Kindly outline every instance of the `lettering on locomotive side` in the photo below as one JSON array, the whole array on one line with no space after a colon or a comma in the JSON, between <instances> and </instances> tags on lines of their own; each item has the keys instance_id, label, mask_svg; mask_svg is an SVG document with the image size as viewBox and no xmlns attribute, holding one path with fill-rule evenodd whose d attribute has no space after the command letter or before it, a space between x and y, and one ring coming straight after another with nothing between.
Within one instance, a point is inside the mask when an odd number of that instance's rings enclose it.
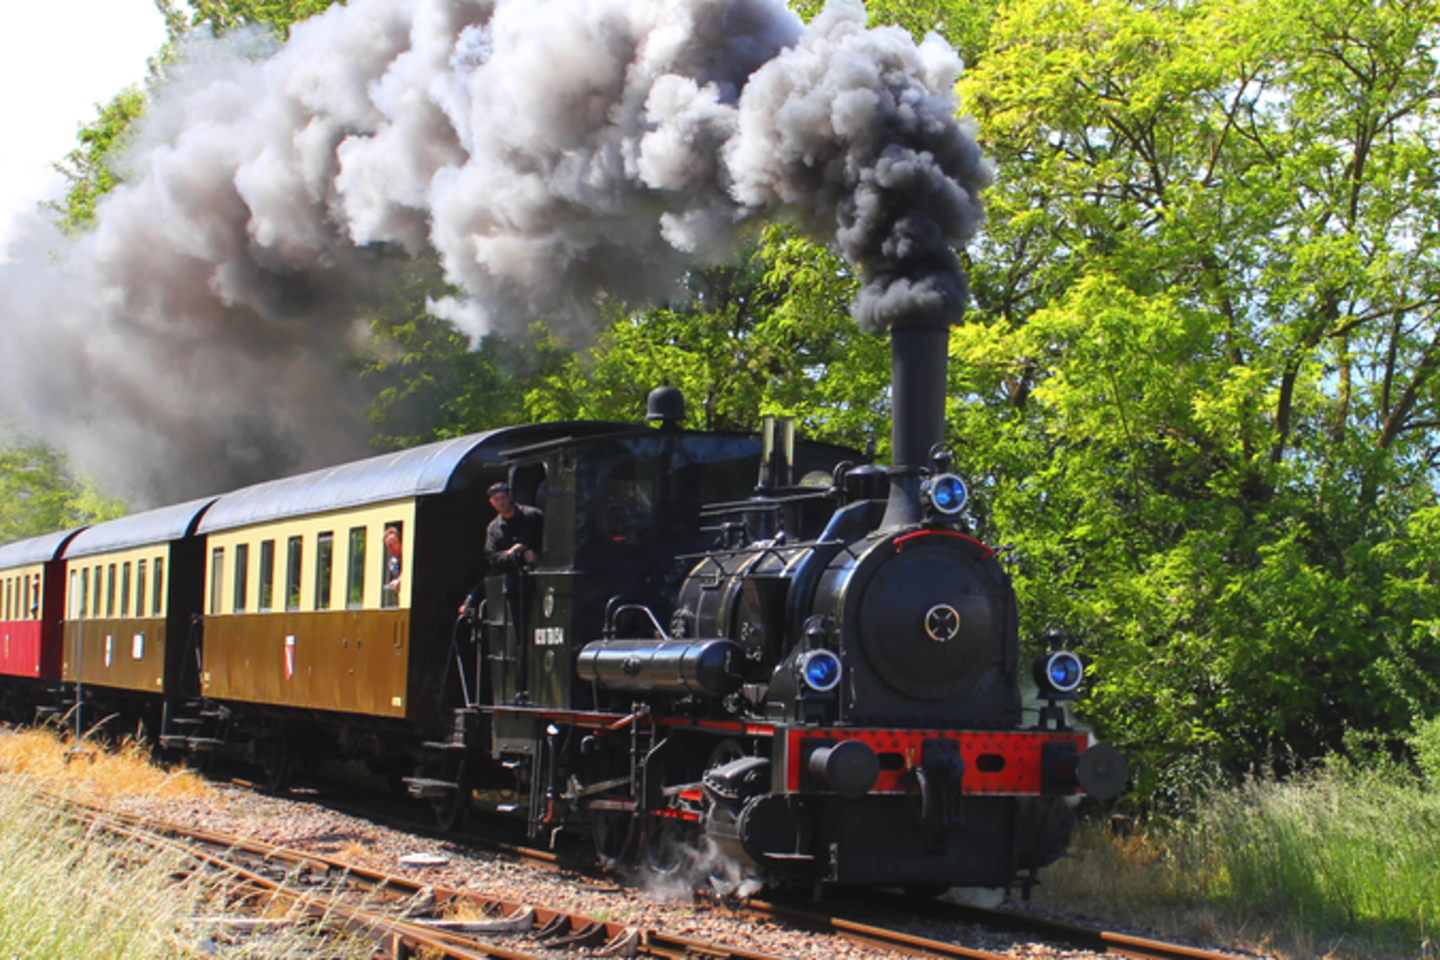
<instances>
[{"instance_id":1,"label":"lettering on locomotive side","mask_svg":"<svg viewBox=\"0 0 1440 960\"><path fill-rule=\"evenodd\" d=\"M562 646L565 642L565 631L563 627L546 627L534 629L534 643L538 646Z\"/></svg>"}]
</instances>

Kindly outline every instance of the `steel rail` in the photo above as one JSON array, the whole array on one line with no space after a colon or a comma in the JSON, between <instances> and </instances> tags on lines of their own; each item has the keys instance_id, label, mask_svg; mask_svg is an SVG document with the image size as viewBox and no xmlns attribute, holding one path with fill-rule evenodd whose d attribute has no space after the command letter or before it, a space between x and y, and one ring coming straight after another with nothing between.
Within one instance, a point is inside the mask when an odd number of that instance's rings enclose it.
<instances>
[{"instance_id":1,"label":"steel rail","mask_svg":"<svg viewBox=\"0 0 1440 960\"><path fill-rule=\"evenodd\" d=\"M1002 929L1061 942L1100 954L1129 957L1139 960L1237 960L1238 952L1222 952L1078 925L1036 916L981 908L941 900L919 901L880 891L869 897L870 904L881 902L908 913L942 921L977 924L993 929ZM779 910L804 916L805 912L782 906ZM837 916L832 919L842 923L852 923ZM820 921L828 918L816 915L813 919Z\"/></svg>"},{"instance_id":2,"label":"steel rail","mask_svg":"<svg viewBox=\"0 0 1440 960\"><path fill-rule=\"evenodd\" d=\"M315 917L343 920L354 928L393 938L397 956L400 948L425 949L456 960L491 957L501 960L541 960L537 955L490 943L465 930L488 927L492 934L530 937L549 949L586 946L602 954L675 958L700 956L744 960L786 960L773 954L644 929L583 915L447 888L264 842L168 824L142 817L109 811L91 804L63 798L64 805L79 808L81 818L95 828L130 835L149 842L173 844L176 849L230 875L245 886L296 902ZM424 894L433 897L432 910L458 902L473 903L483 914L507 918L499 921L453 922L395 918L341 902L339 896L325 897L275 879L237 861L237 854L259 857L263 863L287 863L286 878L316 870L342 882L363 884L367 893L385 895L402 904ZM177 842L177 838L217 848L219 853Z\"/></svg>"},{"instance_id":3,"label":"steel rail","mask_svg":"<svg viewBox=\"0 0 1440 960\"><path fill-rule=\"evenodd\" d=\"M640 930L610 921L436 886L412 879L264 842L155 822L67 799L63 802L82 807L124 825L183 836L233 852L243 851L269 862L289 862L295 869L343 874L349 880L367 885L371 892L403 900L432 890L438 905L456 901L480 904L486 913L510 916L533 909L536 927L557 945L621 947L627 955L674 957L699 955L750 960L780 960L773 955L675 936L655 930ZM884 902L901 912L946 921L975 924L1027 934L1101 954L1148 960L1235 960L1235 955L1024 915L970 907L945 901L923 901L876 892L867 902ZM869 946L915 955L980 960L997 960L1001 955L849 919L836 912L821 913L752 898L731 911L779 921ZM485 846L556 869L573 869L587 875L599 875L550 852L512 844L489 842ZM419 934L446 940L431 927L416 924ZM455 941L471 948L479 942L470 937Z\"/></svg>"}]
</instances>

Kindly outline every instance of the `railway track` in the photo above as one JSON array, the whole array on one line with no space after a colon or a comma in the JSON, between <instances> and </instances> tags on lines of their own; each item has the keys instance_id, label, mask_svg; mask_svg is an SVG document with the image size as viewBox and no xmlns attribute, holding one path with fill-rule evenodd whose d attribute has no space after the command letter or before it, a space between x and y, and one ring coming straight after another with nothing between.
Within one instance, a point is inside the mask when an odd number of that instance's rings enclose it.
<instances>
[{"instance_id":1,"label":"railway track","mask_svg":"<svg viewBox=\"0 0 1440 960\"><path fill-rule=\"evenodd\" d=\"M889 902L895 909L943 922L979 924L991 929L1003 929L1102 955L1130 957L1140 960L1236 960L1241 954L1225 953L1058 922L1039 917L971 907L947 901L920 902L880 892L871 899L871 904ZM860 942L872 943L898 950L912 949L919 953L930 954L938 942L848 918L841 912L824 913L761 901L751 901L746 907L758 916L769 917L818 930L830 930ZM935 955L962 957L989 957L1002 955L954 947L953 951Z\"/></svg>"},{"instance_id":2,"label":"railway track","mask_svg":"<svg viewBox=\"0 0 1440 960\"><path fill-rule=\"evenodd\" d=\"M324 923L350 936L363 936L374 942L377 956L397 959L417 955L460 958L491 957L512 960L554 956L561 950L582 950L593 956L678 958L707 957L740 960L783 960L783 955L567 911L508 898L436 886L419 879L364 868L351 862L215 832L187 828L65 801L66 808L93 828L125 835L151 844L183 848L197 869L222 879L240 915L197 919L230 937L243 937L298 918ZM980 910L944 901L921 901L880 894L866 898L866 909L958 924L980 924L1101 956L1119 956L1150 960L1234 960L1238 956L1008 913ZM885 953L973 960L1013 960L1014 953L997 953L915 934L858 918L859 911L838 898L829 910L753 899L737 905L713 904L713 908L748 919L813 932ZM572 874L580 868L548 852L500 843L507 853Z\"/></svg>"}]
</instances>

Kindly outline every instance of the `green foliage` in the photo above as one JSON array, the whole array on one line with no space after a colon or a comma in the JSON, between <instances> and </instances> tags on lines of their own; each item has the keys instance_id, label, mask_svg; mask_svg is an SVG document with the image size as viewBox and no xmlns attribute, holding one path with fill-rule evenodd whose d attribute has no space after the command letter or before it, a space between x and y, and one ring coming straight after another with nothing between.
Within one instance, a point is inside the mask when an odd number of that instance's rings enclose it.
<instances>
[{"instance_id":1,"label":"green foliage","mask_svg":"<svg viewBox=\"0 0 1440 960\"><path fill-rule=\"evenodd\" d=\"M324 11L340 0L187 0L187 5L191 8L190 25L195 27L206 26L217 36L236 27L250 25L272 26L282 37L288 37L289 29L294 23Z\"/></svg>"},{"instance_id":2,"label":"green foliage","mask_svg":"<svg viewBox=\"0 0 1440 960\"><path fill-rule=\"evenodd\" d=\"M0 543L6 543L123 516L126 511L123 504L100 494L92 482L76 477L69 468L63 453L42 444L31 443L0 447Z\"/></svg>"},{"instance_id":3,"label":"green foliage","mask_svg":"<svg viewBox=\"0 0 1440 960\"><path fill-rule=\"evenodd\" d=\"M151 58L149 75L144 85L127 87L106 104L97 106L97 119L81 126L77 136L78 146L53 166L65 177L69 185L64 199L45 204L61 215L60 228L70 235L92 228L98 200L126 178L122 159L135 123L143 116L150 96L164 81L166 68L177 54L181 37L190 29L204 27L217 36L236 27L249 25L268 26L284 39L293 23L322 11L338 0L198 0L182 4L182 0L154 0L167 25L167 43Z\"/></svg>"},{"instance_id":4,"label":"green foliage","mask_svg":"<svg viewBox=\"0 0 1440 960\"><path fill-rule=\"evenodd\" d=\"M636 420L643 416L648 391L664 383L680 387L687 399L687 425L707 429L753 430L763 415L793 415L806 435L838 442L863 443L865 436L885 429L884 389L888 381L888 350L883 340L861 335L847 311L854 281L835 256L781 227L771 227L747 247L735 264L697 269L688 276L684 295L667 306L620 314L589 352L572 356L559 370L540 381L526 395L526 411L535 419L587 418Z\"/></svg>"},{"instance_id":5,"label":"green foliage","mask_svg":"<svg viewBox=\"0 0 1440 960\"><path fill-rule=\"evenodd\" d=\"M988 42L989 26L1000 4L998 0L870 0L866 4L869 24L873 27L897 26L909 32L918 43L930 32L939 35L959 51L967 64L973 63L981 56ZM825 6L825 0L793 0L789 5L808 22Z\"/></svg>"},{"instance_id":6,"label":"green foliage","mask_svg":"<svg viewBox=\"0 0 1440 960\"><path fill-rule=\"evenodd\" d=\"M377 432L371 444L379 449L401 448L526 421L525 393L537 379L559 370L570 358L570 350L537 323L526 336L514 337L492 332L475 343L452 324L430 314L428 303L459 291L444 282L439 262L432 256L409 260L396 256L377 261L372 289L366 291L361 305L371 336L359 359L359 375L370 382L372 398L368 415Z\"/></svg>"},{"instance_id":7,"label":"green foliage","mask_svg":"<svg viewBox=\"0 0 1440 960\"><path fill-rule=\"evenodd\" d=\"M1408 739L1408 744L1414 755L1416 764L1432 792L1440 793L1440 715L1426 720L1417 721L1413 732Z\"/></svg>"},{"instance_id":8,"label":"green foliage","mask_svg":"<svg viewBox=\"0 0 1440 960\"><path fill-rule=\"evenodd\" d=\"M1246 0L1197 3L1017 0L1002 6L985 51L960 88L999 167L986 236L972 257L973 325L954 334L952 431L979 486L984 532L1012 549L1027 637L1066 628L1092 665L1093 678L1083 707L1100 732L1130 752L1142 797L1176 790L1200 770L1243 770L1270 753L1315 756L1342 747L1346 730L1393 732L1440 708L1432 677L1439 667L1428 551L1434 445L1440 266L1429 242L1440 222L1430 186L1440 108L1429 44L1436 13L1426 4L1306 1L1283 12Z\"/></svg>"},{"instance_id":9,"label":"green foliage","mask_svg":"<svg viewBox=\"0 0 1440 960\"><path fill-rule=\"evenodd\" d=\"M94 223L96 201L123 179L114 166L129 138L131 124L143 114L146 98L138 87L132 86L122 91L107 104L99 108L99 116L92 122L82 126L77 136L79 145L54 166L70 183L63 201L48 201L46 206L62 214L59 224L64 232L72 234L86 230Z\"/></svg>"}]
</instances>

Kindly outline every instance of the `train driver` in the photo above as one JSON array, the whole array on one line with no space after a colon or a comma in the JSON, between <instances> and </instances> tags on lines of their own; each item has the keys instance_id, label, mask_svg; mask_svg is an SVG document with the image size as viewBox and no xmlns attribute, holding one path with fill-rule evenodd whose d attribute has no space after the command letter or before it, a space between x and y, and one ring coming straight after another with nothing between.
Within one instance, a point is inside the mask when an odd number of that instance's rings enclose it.
<instances>
[{"instance_id":1,"label":"train driver","mask_svg":"<svg viewBox=\"0 0 1440 960\"><path fill-rule=\"evenodd\" d=\"M488 487L487 496L497 515L488 526L486 534L485 554L492 571L519 572L537 562L543 532L543 514L537 508L515 503L510 486L502 481Z\"/></svg>"},{"instance_id":2,"label":"train driver","mask_svg":"<svg viewBox=\"0 0 1440 960\"><path fill-rule=\"evenodd\" d=\"M513 629L517 638L525 638L524 619L524 572L538 561L543 532L543 514L539 509L515 502L510 486L504 482L496 482L487 489L487 498L497 514L486 529L485 555L490 567L490 576L502 575L504 579L505 607L509 629ZM517 672L517 702L527 702L526 644L522 641L518 643ZM461 608L461 616L473 616L484 590L484 582L476 586Z\"/></svg>"}]
</instances>

